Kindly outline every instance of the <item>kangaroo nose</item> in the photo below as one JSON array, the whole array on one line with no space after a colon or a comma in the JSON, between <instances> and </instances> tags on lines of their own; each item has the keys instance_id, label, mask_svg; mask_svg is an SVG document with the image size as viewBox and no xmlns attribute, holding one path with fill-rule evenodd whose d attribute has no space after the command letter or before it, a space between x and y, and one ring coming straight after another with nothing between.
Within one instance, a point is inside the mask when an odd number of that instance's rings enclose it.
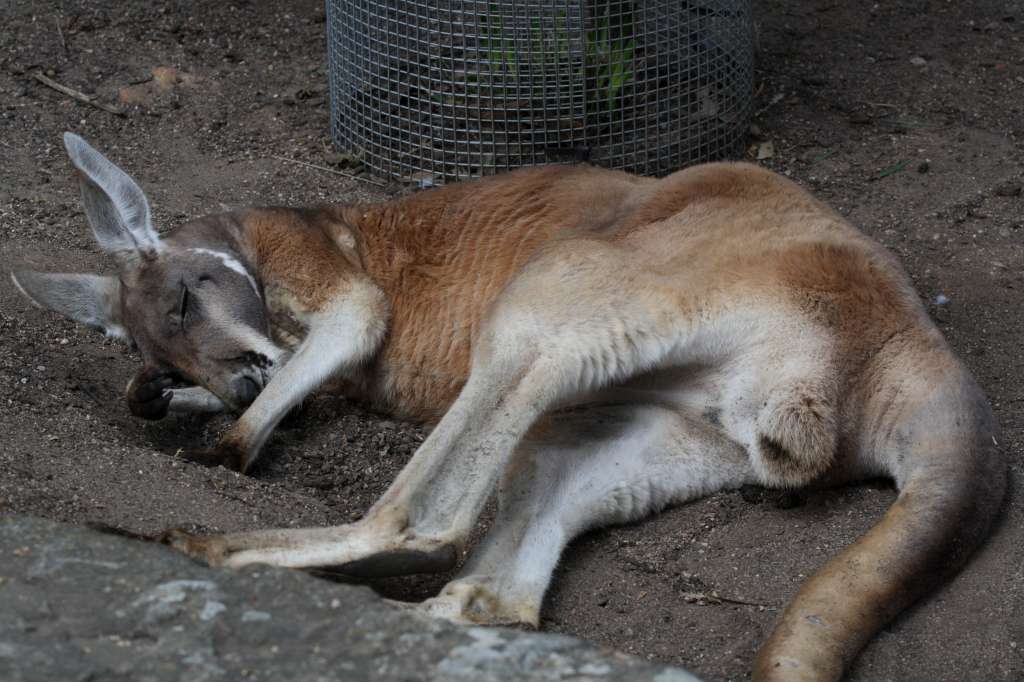
<instances>
[{"instance_id":1,"label":"kangaroo nose","mask_svg":"<svg viewBox=\"0 0 1024 682\"><path fill-rule=\"evenodd\" d=\"M247 406L253 402L260 392L261 388L256 381L249 377L243 377L235 379L233 383L237 402L243 406Z\"/></svg>"}]
</instances>

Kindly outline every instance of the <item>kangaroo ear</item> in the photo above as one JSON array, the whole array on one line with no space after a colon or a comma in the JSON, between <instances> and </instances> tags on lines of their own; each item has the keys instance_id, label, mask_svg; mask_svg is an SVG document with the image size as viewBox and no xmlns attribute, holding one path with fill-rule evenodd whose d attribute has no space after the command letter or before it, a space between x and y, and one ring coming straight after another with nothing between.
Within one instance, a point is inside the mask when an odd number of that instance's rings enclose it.
<instances>
[{"instance_id":1,"label":"kangaroo ear","mask_svg":"<svg viewBox=\"0 0 1024 682\"><path fill-rule=\"evenodd\" d=\"M139 258L154 259L161 247L159 236L152 226L148 201L139 186L124 172L78 136L69 132L64 134L64 141L69 157L80 173L80 184L85 211L97 241L101 248L117 257L122 265L134 265Z\"/></svg>"},{"instance_id":2,"label":"kangaroo ear","mask_svg":"<svg viewBox=\"0 0 1024 682\"><path fill-rule=\"evenodd\" d=\"M84 274L70 274L42 273L31 271L11 272L11 278L16 287L36 306L52 310L78 322L100 329L109 336L131 341L122 322L121 307L121 286L119 281L113 277Z\"/></svg>"}]
</instances>

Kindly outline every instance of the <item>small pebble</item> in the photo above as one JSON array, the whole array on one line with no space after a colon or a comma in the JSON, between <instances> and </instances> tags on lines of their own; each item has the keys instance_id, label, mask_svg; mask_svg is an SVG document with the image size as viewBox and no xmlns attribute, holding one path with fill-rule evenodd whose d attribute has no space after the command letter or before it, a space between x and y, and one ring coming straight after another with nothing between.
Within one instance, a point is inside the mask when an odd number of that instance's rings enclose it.
<instances>
[{"instance_id":1,"label":"small pebble","mask_svg":"<svg viewBox=\"0 0 1024 682\"><path fill-rule=\"evenodd\" d=\"M350 167L359 166L361 162L359 155L354 153L330 152L323 157L326 163L333 166Z\"/></svg>"},{"instance_id":2,"label":"small pebble","mask_svg":"<svg viewBox=\"0 0 1024 682\"><path fill-rule=\"evenodd\" d=\"M1021 195L1024 188L1020 182L1005 182L995 187L995 193L997 196L1008 197L1016 197Z\"/></svg>"},{"instance_id":3,"label":"small pebble","mask_svg":"<svg viewBox=\"0 0 1024 682\"><path fill-rule=\"evenodd\" d=\"M940 294L935 297L934 301L935 305L939 305L940 306L948 304L951 301L948 297L942 294Z\"/></svg>"},{"instance_id":4,"label":"small pebble","mask_svg":"<svg viewBox=\"0 0 1024 682\"><path fill-rule=\"evenodd\" d=\"M927 65L927 60L919 56L917 56L910 59L910 63L915 66L921 67Z\"/></svg>"}]
</instances>

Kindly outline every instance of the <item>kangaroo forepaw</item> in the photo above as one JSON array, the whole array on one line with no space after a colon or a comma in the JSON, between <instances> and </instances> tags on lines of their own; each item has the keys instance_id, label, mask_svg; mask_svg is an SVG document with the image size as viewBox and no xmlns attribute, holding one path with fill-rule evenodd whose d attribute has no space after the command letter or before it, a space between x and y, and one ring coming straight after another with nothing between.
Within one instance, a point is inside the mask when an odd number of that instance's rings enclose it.
<instances>
[{"instance_id":1,"label":"kangaroo forepaw","mask_svg":"<svg viewBox=\"0 0 1024 682\"><path fill-rule=\"evenodd\" d=\"M168 413L172 397L171 387L174 383L175 377L166 371L153 367L146 367L133 378L126 391L125 398L128 404L130 411L134 416L149 420L159 420L164 418Z\"/></svg>"}]
</instances>

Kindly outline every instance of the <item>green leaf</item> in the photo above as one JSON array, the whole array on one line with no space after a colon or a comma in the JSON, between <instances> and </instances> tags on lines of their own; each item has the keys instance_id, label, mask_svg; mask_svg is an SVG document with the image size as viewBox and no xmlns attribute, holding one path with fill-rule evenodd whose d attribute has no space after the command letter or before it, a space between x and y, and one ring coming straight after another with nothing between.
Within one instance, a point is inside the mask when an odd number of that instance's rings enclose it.
<instances>
[{"instance_id":1,"label":"green leaf","mask_svg":"<svg viewBox=\"0 0 1024 682\"><path fill-rule=\"evenodd\" d=\"M902 171L910 164L910 160L901 160L895 164L879 171L877 174L869 179L878 180Z\"/></svg>"}]
</instances>

